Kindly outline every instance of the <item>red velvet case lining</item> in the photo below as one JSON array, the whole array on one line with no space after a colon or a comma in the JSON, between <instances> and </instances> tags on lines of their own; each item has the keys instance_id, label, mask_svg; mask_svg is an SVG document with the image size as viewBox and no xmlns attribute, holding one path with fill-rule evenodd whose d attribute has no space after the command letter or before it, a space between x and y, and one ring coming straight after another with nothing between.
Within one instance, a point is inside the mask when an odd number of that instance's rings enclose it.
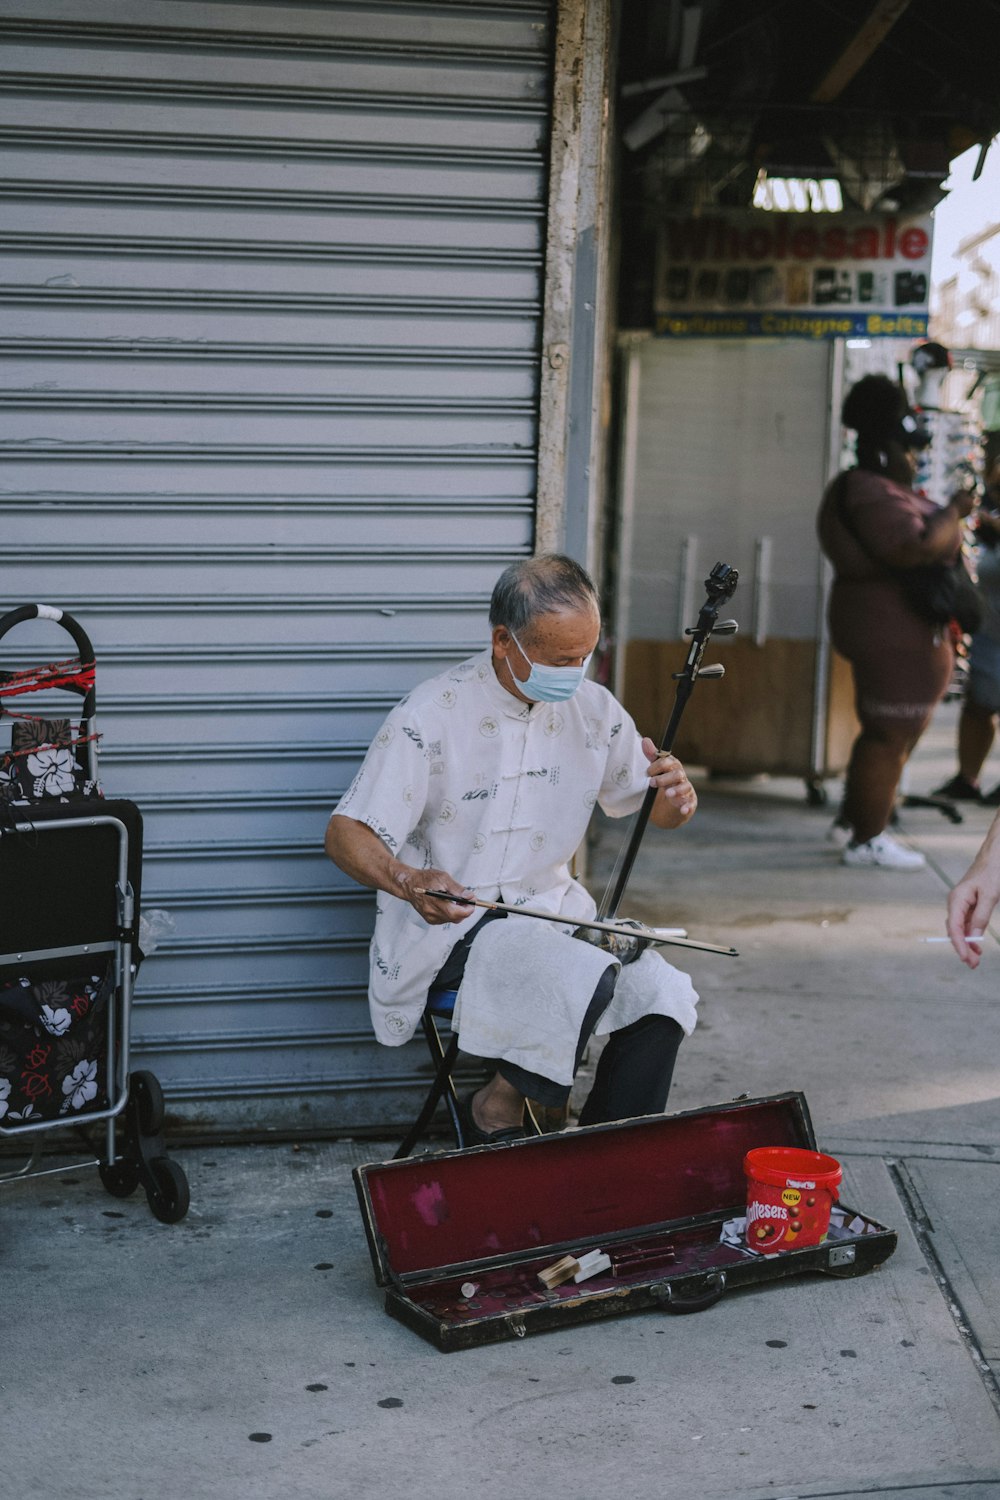
<instances>
[{"instance_id":1,"label":"red velvet case lining","mask_svg":"<svg viewBox=\"0 0 1000 1500\"><path fill-rule=\"evenodd\" d=\"M382 1255L396 1275L423 1272L565 1243L581 1248L615 1235L639 1237L645 1227L707 1215L729 1216L743 1211L747 1192L742 1160L749 1149L763 1145L815 1146L803 1095L794 1094L675 1116L655 1117L531 1140L508 1147L425 1157L363 1168Z\"/></svg>"}]
</instances>

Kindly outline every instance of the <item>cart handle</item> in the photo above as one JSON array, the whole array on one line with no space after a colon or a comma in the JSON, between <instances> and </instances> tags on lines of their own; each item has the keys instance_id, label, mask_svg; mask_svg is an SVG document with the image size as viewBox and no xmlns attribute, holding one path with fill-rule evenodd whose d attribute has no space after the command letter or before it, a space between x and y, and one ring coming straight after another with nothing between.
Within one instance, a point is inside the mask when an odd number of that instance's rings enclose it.
<instances>
[{"instance_id":1,"label":"cart handle","mask_svg":"<svg viewBox=\"0 0 1000 1500\"><path fill-rule=\"evenodd\" d=\"M92 664L95 659L94 648L87 634L74 617L65 611L53 606L42 604L25 604L9 611L0 618L0 638L7 634L14 626L25 621L37 618L50 620L61 625L71 636L78 649L81 662L86 665Z\"/></svg>"},{"instance_id":2,"label":"cart handle","mask_svg":"<svg viewBox=\"0 0 1000 1500\"><path fill-rule=\"evenodd\" d=\"M89 637L77 620L68 612L53 606L42 604L25 604L10 610L0 618L0 640L19 623L34 619L47 619L61 625L74 641L82 668L93 669L95 662L94 649ZM96 686L92 669L88 674L90 683L65 681L57 685L83 696L82 717L93 722L96 712ZM97 774L95 749L92 743L87 746L90 775L96 782ZM12 674L0 672L0 702L2 702L3 686Z\"/></svg>"}]
</instances>

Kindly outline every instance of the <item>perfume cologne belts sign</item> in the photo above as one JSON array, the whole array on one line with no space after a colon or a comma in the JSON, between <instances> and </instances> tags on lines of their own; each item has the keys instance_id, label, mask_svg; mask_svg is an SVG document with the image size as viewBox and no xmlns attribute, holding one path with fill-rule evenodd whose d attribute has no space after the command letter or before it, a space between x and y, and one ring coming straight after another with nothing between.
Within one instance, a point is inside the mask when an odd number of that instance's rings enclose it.
<instances>
[{"instance_id":1,"label":"perfume cologne belts sign","mask_svg":"<svg viewBox=\"0 0 1000 1500\"><path fill-rule=\"evenodd\" d=\"M869 337L917 337L926 335L933 222L929 216L747 212L666 218L659 234L655 308L656 332L665 336Z\"/></svg>"}]
</instances>

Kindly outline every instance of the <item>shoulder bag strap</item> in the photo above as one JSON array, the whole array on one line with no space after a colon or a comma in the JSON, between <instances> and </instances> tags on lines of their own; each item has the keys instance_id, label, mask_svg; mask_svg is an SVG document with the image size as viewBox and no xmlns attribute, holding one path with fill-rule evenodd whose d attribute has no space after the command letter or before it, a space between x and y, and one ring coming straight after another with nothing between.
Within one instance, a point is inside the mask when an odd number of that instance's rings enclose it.
<instances>
[{"instance_id":1,"label":"shoulder bag strap","mask_svg":"<svg viewBox=\"0 0 1000 1500\"><path fill-rule=\"evenodd\" d=\"M838 516L844 528L855 541L872 564L881 571L882 575L892 577L905 570L895 569L873 554L863 541L849 514L846 503L846 491L849 475L855 470L842 470L835 479L834 505Z\"/></svg>"}]
</instances>

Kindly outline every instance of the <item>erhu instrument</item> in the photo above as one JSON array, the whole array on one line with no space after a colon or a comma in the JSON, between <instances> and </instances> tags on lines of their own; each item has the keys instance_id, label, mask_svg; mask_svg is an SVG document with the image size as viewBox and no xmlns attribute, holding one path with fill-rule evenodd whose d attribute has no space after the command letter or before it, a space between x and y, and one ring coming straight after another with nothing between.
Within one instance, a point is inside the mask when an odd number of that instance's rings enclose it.
<instances>
[{"instance_id":1,"label":"erhu instrument","mask_svg":"<svg viewBox=\"0 0 1000 1500\"><path fill-rule=\"evenodd\" d=\"M718 621L718 613L735 592L739 575L736 569L720 561L712 569L704 584L706 595L696 625L685 630L685 636L691 640L684 668L672 675L677 684L674 704L662 738L659 754L671 753L683 714L697 681L701 678L719 680L726 674L722 664L702 665L705 649L712 634L735 635L739 627L735 620ZM598 909L597 917L601 922L614 923L657 795L657 788L650 784L635 820L626 846L616 865L617 871ZM650 944L642 924L624 920L616 924L625 930L620 937L594 934L580 926L573 935L607 949L624 963L632 961ZM736 956L736 949L719 950Z\"/></svg>"}]
</instances>

